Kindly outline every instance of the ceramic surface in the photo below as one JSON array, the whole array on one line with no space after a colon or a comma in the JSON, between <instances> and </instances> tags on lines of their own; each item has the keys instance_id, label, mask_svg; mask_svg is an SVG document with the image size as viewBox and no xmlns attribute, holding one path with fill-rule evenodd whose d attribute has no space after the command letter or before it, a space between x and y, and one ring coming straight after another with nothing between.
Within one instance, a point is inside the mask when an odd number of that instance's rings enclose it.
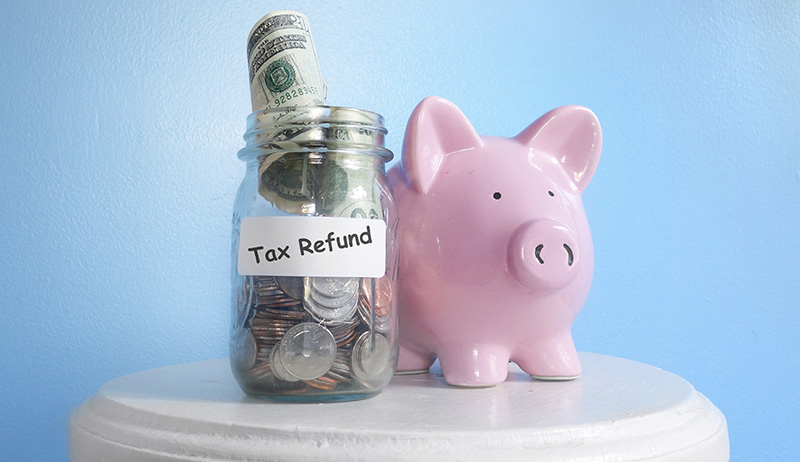
<instances>
[{"instance_id":1,"label":"ceramic surface","mask_svg":"<svg viewBox=\"0 0 800 462\"><path fill-rule=\"evenodd\" d=\"M400 324L401 346L398 371L427 370L438 356L447 383L471 387L493 385L506 380L509 360L517 363L525 372L542 379L570 379L581 375L581 366L571 337L570 326L587 298L593 274L593 247L581 196L595 172L601 152L602 138L599 122L589 109L577 106L563 106L546 113L513 138L481 137L454 103L438 97L428 97L419 104L409 120L404 140L402 163L388 173L400 208Z\"/></svg>"}]
</instances>

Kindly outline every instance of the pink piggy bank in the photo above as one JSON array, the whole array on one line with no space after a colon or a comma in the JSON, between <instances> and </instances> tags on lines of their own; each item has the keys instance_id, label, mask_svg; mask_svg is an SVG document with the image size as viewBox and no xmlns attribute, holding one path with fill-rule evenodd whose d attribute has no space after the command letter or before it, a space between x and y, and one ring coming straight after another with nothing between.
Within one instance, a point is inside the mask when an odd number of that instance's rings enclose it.
<instances>
[{"instance_id":1,"label":"pink piggy bank","mask_svg":"<svg viewBox=\"0 0 800 462\"><path fill-rule=\"evenodd\" d=\"M545 114L513 138L480 137L455 104L434 96L421 101L411 116L405 134L401 164L388 173L399 206L400 284L399 294L400 344L398 372L426 371L438 356L445 380L453 386L490 386L506 380L510 360L536 379L567 380L580 376L581 368L571 334L571 325L588 296L593 272L593 247L581 195L595 172L601 151L602 137L599 122L589 109L577 106L560 107Z\"/></svg>"}]
</instances>

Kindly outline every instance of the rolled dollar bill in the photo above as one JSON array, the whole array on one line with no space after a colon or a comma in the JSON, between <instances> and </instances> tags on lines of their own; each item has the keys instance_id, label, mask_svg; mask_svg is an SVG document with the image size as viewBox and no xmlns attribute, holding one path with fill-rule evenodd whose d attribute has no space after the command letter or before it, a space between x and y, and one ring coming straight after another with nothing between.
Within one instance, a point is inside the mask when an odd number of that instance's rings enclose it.
<instances>
[{"instance_id":1,"label":"rolled dollar bill","mask_svg":"<svg viewBox=\"0 0 800 462\"><path fill-rule=\"evenodd\" d=\"M254 25L248 37L247 50L252 110L257 111L284 107L321 105L325 103L326 85L320 71L316 50L306 15L295 11L279 10L267 14Z\"/></svg>"},{"instance_id":2,"label":"rolled dollar bill","mask_svg":"<svg viewBox=\"0 0 800 462\"><path fill-rule=\"evenodd\" d=\"M276 145L278 151L261 163L259 175L260 179L259 191L262 196L286 212L294 214L315 214L312 183L315 174L307 159L286 157L287 152L304 152L303 143L324 140L324 135L309 119L307 111L296 112L297 107L321 106L325 103L325 83L320 71L318 59L307 17L297 11L279 10L267 14L256 23L248 36L247 50L252 109L259 126L265 127L253 133L257 145Z\"/></svg>"},{"instance_id":3,"label":"rolled dollar bill","mask_svg":"<svg viewBox=\"0 0 800 462\"><path fill-rule=\"evenodd\" d=\"M318 167L306 153L287 152L268 156L259 166L259 194L281 210L290 214L303 215L316 215L316 193L317 173Z\"/></svg>"},{"instance_id":4,"label":"rolled dollar bill","mask_svg":"<svg viewBox=\"0 0 800 462\"><path fill-rule=\"evenodd\" d=\"M330 115L331 127L328 133L329 144L332 148L329 155L321 165L319 172L319 192L316 196L318 212L327 216L355 218L384 218L380 201L381 193L375 172L375 157L365 154L369 153L376 154L370 150L370 146L382 144L385 130L376 128L374 115L363 111L355 111L349 108L333 108Z\"/></svg>"},{"instance_id":5,"label":"rolled dollar bill","mask_svg":"<svg viewBox=\"0 0 800 462\"><path fill-rule=\"evenodd\" d=\"M317 212L326 216L337 217L382 219L383 215L380 201L381 193L378 189L374 172L374 160L369 156L354 154L340 153L328 157L320 166L318 186L319 191L316 195L316 206Z\"/></svg>"}]
</instances>

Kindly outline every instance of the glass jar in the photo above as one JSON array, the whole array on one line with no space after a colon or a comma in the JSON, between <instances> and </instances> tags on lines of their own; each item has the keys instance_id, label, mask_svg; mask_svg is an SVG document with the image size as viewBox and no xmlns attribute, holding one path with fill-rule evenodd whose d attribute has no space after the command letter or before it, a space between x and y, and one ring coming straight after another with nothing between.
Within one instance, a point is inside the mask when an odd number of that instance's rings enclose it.
<instances>
[{"instance_id":1,"label":"glass jar","mask_svg":"<svg viewBox=\"0 0 800 462\"><path fill-rule=\"evenodd\" d=\"M396 305L397 263L396 237L397 209L385 173L385 165L393 156L384 146L385 129L381 115L353 108L312 106L266 110L252 113L247 120L246 145L237 155L248 166L234 204L232 242L232 306L230 352L232 372L243 390L252 396L292 401L335 401L359 399L376 395L388 384L395 370L398 349Z\"/></svg>"}]
</instances>

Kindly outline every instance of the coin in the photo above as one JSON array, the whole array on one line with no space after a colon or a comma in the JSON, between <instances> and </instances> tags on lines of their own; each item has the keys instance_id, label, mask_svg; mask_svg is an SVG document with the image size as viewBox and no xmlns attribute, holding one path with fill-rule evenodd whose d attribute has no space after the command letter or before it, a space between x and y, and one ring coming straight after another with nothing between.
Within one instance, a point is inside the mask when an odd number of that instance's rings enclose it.
<instances>
[{"instance_id":1,"label":"coin","mask_svg":"<svg viewBox=\"0 0 800 462\"><path fill-rule=\"evenodd\" d=\"M247 372L250 377L255 380L262 380L266 378L270 374L271 370L268 362L263 362L248 370Z\"/></svg>"},{"instance_id":2,"label":"coin","mask_svg":"<svg viewBox=\"0 0 800 462\"><path fill-rule=\"evenodd\" d=\"M287 373L300 380L311 380L321 376L329 371L334 362L336 355L336 342L331 332L324 327L315 323L305 322L297 325L290 329L282 339L277 349L279 350L278 361L284 368Z\"/></svg>"},{"instance_id":3,"label":"coin","mask_svg":"<svg viewBox=\"0 0 800 462\"><path fill-rule=\"evenodd\" d=\"M327 325L345 323L352 320L358 305L358 298L359 278L314 277L316 278L305 278L305 291L303 299L303 306L314 318Z\"/></svg>"},{"instance_id":4,"label":"coin","mask_svg":"<svg viewBox=\"0 0 800 462\"><path fill-rule=\"evenodd\" d=\"M240 330L233 339L233 359L235 363L243 369L250 369L254 366L256 358L257 350L256 340L248 330Z\"/></svg>"},{"instance_id":5,"label":"coin","mask_svg":"<svg viewBox=\"0 0 800 462\"><path fill-rule=\"evenodd\" d=\"M329 308L340 308L351 304L354 298L357 298L355 293L348 293L340 296L332 297L316 292L312 292L303 300L313 300L319 305Z\"/></svg>"},{"instance_id":6,"label":"coin","mask_svg":"<svg viewBox=\"0 0 800 462\"><path fill-rule=\"evenodd\" d=\"M392 320L391 316L371 316L370 309L361 302L358 307L358 312L362 321L367 328L385 334L389 333L392 329Z\"/></svg>"},{"instance_id":7,"label":"coin","mask_svg":"<svg viewBox=\"0 0 800 462\"><path fill-rule=\"evenodd\" d=\"M337 386L340 381L332 377L325 376L321 376L312 380L308 380L304 381L304 383L314 388L325 391L333 391Z\"/></svg>"},{"instance_id":8,"label":"coin","mask_svg":"<svg viewBox=\"0 0 800 462\"><path fill-rule=\"evenodd\" d=\"M254 289L253 301L252 304L258 315L272 314L277 317L293 319L297 316L292 312L303 313L302 303L297 299L290 296L283 290L277 282L275 277L270 276L268 277L259 277Z\"/></svg>"},{"instance_id":9,"label":"coin","mask_svg":"<svg viewBox=\"0 0 800 462\"><path fill-rule=\"evenodd\" d=\"M280 346L280 341L272 350L270 354L269 364L271 371L276 378L286 381L297 381L298 379L289 373L286 369L283 363L279 346Z\"/></svg>"},{"instance_id":10,"label":"coin","mask_svg":"<svg viewBox=\"0 0 800 462\"><path fill-rule=\"evenodd\" d=\"M336 341L337 347L342 347L352 342L355 338L357 322L353 321L354 322L344 323L329 327L329 329Z\"/></svg>"},{"instance_id":11,"label":"coin","mask_svg":"<svg viewBox=\"0 0 800 462\"><path fill-rule=\"evenodd\" d=\"M354 294L346 303L339 306L328 306L329 304L340 305L339 301L329 303L325 299L319 300L312 297L305 298L303 306L311 314L313 318L327 325L333 325L350 322L357 309L358 303L358 297Z\"/></svg>"},{"instance_id":12,"label":"coin","mask_svg":"<svg viewBox=\"0 0 800 462\"><path fill-rule=\"evenodd\" d=\"M308 278L307 282L310 290L323 296L333 298L352 295L358 288L359 278L341 277L316 277L312 278Z\"/></svg>"},{"instance_id":13,"label":"coin","mask_svg":"<svg viewBox=\"0 0 800 462\"><path fill-rule=\"evenodd\" d=\"M390 313L393 296L391 281L388 275L375 279L363 278L361 285L361 297L365 305L370 306L374 303L374 308L377 316L386 316Z\"/></svg>"},{"instance_id":14,"label":"coin","mask_svg":"<svg viewBox=\"0 0 800 462\"><path fill-rule=\"evenodd\" d=\"M249 279L251 277L244 277L236 290L233 318L233 330L239 330L243 328L248 320L251 297Z\"/></svg>"},{"instance_id":15,"label":"coin","mask_svg":"<svg viewBox=\"0 0 800 462\"><path fill-rule=\"evenodd\" d=\"M392 320L391 316L376 316L374 321L373 328L375 331L386 334L392 331Z\"/></svg>"},{"instance_id":16,"label":"coin","mask_svg":"<svg viewBox=\"0 0 800 462\"><path fill-rule=\"evenodd\" d=\"M300 322L300 320L295 320L279 319L264 317L255 317L249 329L253 335L260 349L268 350L278 343L289 330Z\"/></svg>"},{"instance_id":17,"label":"coin","mask_svg":"<svg viewBox=\"0 0 800 462\"><path fill-rule=\"evenodd\" d=\"M304 291L304 282L302 277L276 277L275 280L280 289L287 295L296 300L302 300Z\"/></svg>"},{"instance_id":18,"label":"coin","mask_svg":"<svg viewBox=\"0 0 800 462\"><path fill-rule=\"evenodd\" d=\"M366 382L380 377L387 369L389 365L390 353L389 343L383 335L376 333L368 332L363 333L358 339L353 347L351 359L351 364L353 373L358 379Z\"/></svg>"},{"instance_id":19,"label":"coin","mask_svg":"<svg viewBox=\"0 0 800 462\"><path fill-rule=\"evenodd\" d=\"M392 301L392 296L391 281L388 275L378 279L364 278L361 284L360 299L358 309L359 314L364 323L378 332L387 333L391 331L392 327L391 307Z\"/></svg>"}]
</instances>

